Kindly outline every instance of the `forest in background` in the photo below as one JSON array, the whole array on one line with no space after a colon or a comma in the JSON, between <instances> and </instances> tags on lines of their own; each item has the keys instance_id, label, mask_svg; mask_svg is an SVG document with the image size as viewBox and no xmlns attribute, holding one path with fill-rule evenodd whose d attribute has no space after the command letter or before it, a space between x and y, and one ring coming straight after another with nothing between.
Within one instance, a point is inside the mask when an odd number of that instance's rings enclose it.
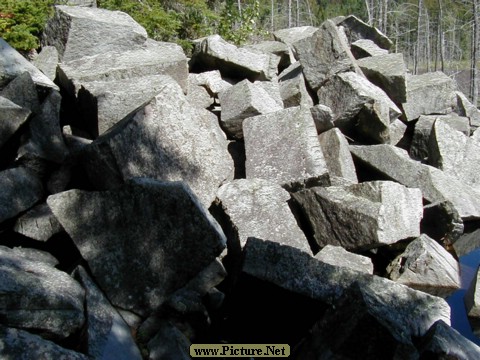
<instances>
[{"instance_id":1,"label":"forest in background","mask_svg":"<svg viewBox=\"0 0 480 360\"><path fill-rule=\"evenodd\" d=\"M146 29L151 38L162 41L172 41L181 45L187 53L193 48L192 40L215 33L236 44L270 39L272 32L279 29L306 25L317 26L326 19L342 15L353 14L384 32L395 43L392 51L403 53L408 69L415 74L427 71L441 70L467 83L462 89L476 104L478 99L478 82L471 79L478 79L480 25L479 0L272 0L97 0L98 7L127 12ZM54 4L62 4L66 0L0 0L0 36L18 49L26 51L40 47L39 37Z\"/></svg>"}]
</instances>

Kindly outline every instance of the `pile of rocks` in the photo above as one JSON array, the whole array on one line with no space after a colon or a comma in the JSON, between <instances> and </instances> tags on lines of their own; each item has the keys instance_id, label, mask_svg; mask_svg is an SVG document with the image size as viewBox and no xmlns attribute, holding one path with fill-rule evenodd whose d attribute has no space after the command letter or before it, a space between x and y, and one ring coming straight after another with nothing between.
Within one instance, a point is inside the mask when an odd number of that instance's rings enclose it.
<instances>
[{"instance_id":1,"label":"pile of rocks","mask_svg":"<svg viewBox=\"0 0 480 360\"><path fill-rule=\"evenodd\" d=\"M126 14L88 7L57 6L45 29L42 50L32 65L0 38L0 332L0 354L17 358L114 359L188 359L191 343L289 343L293 358L389 359L437 356L462 359L480 358L480 348L451 328L450 308L444 299L460 287L459 263L446 249L472 238L480 218L480 174L475 170L480 161L480 112L457 90L454 82L441 72L408 75L402 55L388 52L392 41L354 16L329 19L320 26L277 30L275 40L238 48L216 35L197 40L191 60L178 45L149 40L144 29ZM471 318L480 318L478 292L474 283L466 301Z\"/></svg>"}]
</instances>

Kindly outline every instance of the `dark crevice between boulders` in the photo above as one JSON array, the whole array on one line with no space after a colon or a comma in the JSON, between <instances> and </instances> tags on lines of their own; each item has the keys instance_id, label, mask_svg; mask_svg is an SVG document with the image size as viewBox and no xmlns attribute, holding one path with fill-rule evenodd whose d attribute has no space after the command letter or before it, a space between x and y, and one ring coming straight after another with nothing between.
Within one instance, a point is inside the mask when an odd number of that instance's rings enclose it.
<instances>
[{"instance_id":1,"label":"dark crevice between boulders","mask_svg":"<svg viewBox=\"0 0 480 360\"><path fill-rule=\"evenodd\" d=\"M310 223L307 217L303 211L298 203L291 197L287 203L299 227L303 232L308 241L311 250L314 255L320 251L320 246L316 242L314 238L314 232Z\"/></svg>"}]
</instances>

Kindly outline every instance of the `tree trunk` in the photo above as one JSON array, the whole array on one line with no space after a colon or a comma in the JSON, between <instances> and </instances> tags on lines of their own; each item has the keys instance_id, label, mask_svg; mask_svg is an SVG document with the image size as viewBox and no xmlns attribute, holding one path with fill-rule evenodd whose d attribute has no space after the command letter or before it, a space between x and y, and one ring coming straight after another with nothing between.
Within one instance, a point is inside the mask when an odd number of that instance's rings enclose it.
<instances>
[{"instance_id":1,"label":"tree trunk","mask_svg":"<svg viewBox=\"0 0 480 360\"><path fill-rule=\"evenodd\" d=\"M300 26L300 7L299 0L296 0L296 25L297 27Z\"/></svg>"},{"instance_id":2,"label":"tree trunk","mask_svg":"<svg viewBox=\"0 0 480 360\"><path fill-rule=\"evenodd\" d=\"M365 0L365 4L367 12L368 19L368 23L369 25L373 25L373 20L372 11L369 0Z\"/></svg>"},{"instance_id":3,"label":"tree trunk","mask_svg":"<svg viewBox=\"0 0 480 360\"><path fill-rule=\"evenodd\" d=\"M414 74L418 74L418 68L422 51L421 50L423 46L422 32L423 8L423 0L418 0L418 7L417 28L417 39L415 52L414 67Z\"/></svg>"},{"instance_id":4,"label":"tree trunk","mask_svg":"<svg viewBox=\"0 0 480 360\"><path fill-rule=\"evenodd\" d=\"M479 48L479 39L480 33L479 29L480 23L480 8L479 10L480 0L473 0L473 17L472 46L471 69L471 83L470 96L473 104L477 107L478 97L478 63L480 59Z\"/></svg>"},{"instance_id":5,"label":"tree trunk","mask_svg":"<svg viewBox=\"0 0 480 360\"><path fill-rule=\"evenodd\" d=\"M273 32L275 30L274 25L274 11L275 7L274 0L271 0L271 31Z\"/></svg>"},{"instance_id":6,"label":"tree trunk","mask_svg":"<svg viewBox=\"0 0 480 360\"><path fill-rule=\"evenodd\" d=\"M288 0L288 28L291 28L292 26L292 0Z\"/></svg>"},{"instance_id":7,"label":"tree trunk","mask_svg":"<svg viewBox=\"0 0 480 360\"><path fill-rule=\"evenodd\" d=\"M310 0L306 0L308 16L309 16L310 26L313 26L314 22L313 24L313 18L311 9L310 4Z\"/></svg>"},{"instance_id":8,"label":"tree trunk","mask_svg":"<svg viewBox=\"0 0 480 360\"><path fill-rule=\"evenodd\" d=\"M430 21L429 14L427 9L425 9L425 40L427 68L427 72L431 72L431 55L430 36Z\"/></svg>"}]
</instances>

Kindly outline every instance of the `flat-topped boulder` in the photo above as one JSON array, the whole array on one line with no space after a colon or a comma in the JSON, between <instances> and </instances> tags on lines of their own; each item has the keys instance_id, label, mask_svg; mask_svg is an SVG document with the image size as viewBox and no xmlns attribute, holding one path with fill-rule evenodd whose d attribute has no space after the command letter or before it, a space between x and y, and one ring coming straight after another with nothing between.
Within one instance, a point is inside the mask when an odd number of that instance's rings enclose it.
<instances>
[{"instance_id":1,"label":"flat-topped boulder","mask_svg":"<svg viewBox=\"0 0 480 360\"><path fill-rule=\"evenodd\" d=\"M219 94L219 98L222 110L220 118L220 122L225 132L230 136L236 139L243 139L243 122L246 118L257 115L270 113L283 109L283 103L281 104L259 83L253 83L246 79L223 91Z\"/></svg>"},{"instance_id":2,"label":"flat-topped boulder","mask_svg":"<svg viewBox=\"0 0 480 360\"><path fill-rule=\"evenodd\" d=\"M407 98L406 93L406 82L407 70L402 53L395 53L393 54L389 54L366 57L358 60L358 65L366 77L374 84L383 89L390 98L392 100L397 104L405 103Z\"/></svg>"},{"instance_id":3,"label":"flat-topped boulder","mask_svg":"<svg viewBox=\"0 0 480 360\"><path fill-rule=\"evenodd\" d=\"M226 41L219 35L211 35L196 43L190 63L191 68L198 72L210 70L219 70L225 76L235 78L248 79L252 81L259 80L270 80L277 74L277 67L279 60L278 56L246 48L240 48Z\"/></svg>"},{"instance_id":4,"label":"flat-topped boulder","mask_svg":"<svg viewBox=\"0 0 480 360\"><path fill-rule=\"evenodd\" d=\"M312 231L312 235L317 245L321 248L328 244L340 246L352 250L364 250L394 243L407 238L420 236L420 223L423 212L421 193L419 189L410 189L400 184L388 181L375 181L346 186L316 187L300 191L291 195L303 212Z\"/></svg>"},{"instance_id":5,"label":"flat-topped boulder","mask_svg":"<svg viewBox=\"0 0 480 360\"><path fill-rule=\"evenodd\" d=\"M147 31L129 15L123 12L104 9L74 6L57 5L54 9L54 15L46 24L43 34L43 44L53 46L57 49L62 63L88 56L96 55L112 51L121 52L131 50L142 45L147 39Z\"/></svg>"},{"instance_id":6,"label":"flat-topped boulder","mask_svg":"<svg viewBox=\"0 0 480 360\"><path fill-rule=\"evenodd\" d=\"M353 270L362 272L373 275L374 270L372 260L366 256L360 255L348 251L343 248L344 247L331 245L325 245L315 256L315 258L321 261L335 266L344 267Z\"/></svg>"},{"instance_id":7,"label":"flat-topped boulder","mask_svg":"<svg viewBox=\"0 0 480 360\"><path fill-rule=\"evenodd\" d=\"M102 52L91 56L64 62L59 65L58 73L60 86L64 88L70 96L76 96L83 84L93 81L107 81L129 79L135 79L151 75L168 75L178 82L186 94L188 81L188 72L187 59L185 54L180 46L172 43L160 42L148 39L141 47L127 49L118 52L114 50Z\"/></svg>"},{"instance_id":8,"label":"flat-topped boulder","mask_svg":"<svg viewBox=\"0 0 480 360\"><path fill-rule=\"evenodd\" d=\"M244 120L243 127L246 156L246 178L251 179L257 178L268 180L279 184L288 189L295 189L317 185L328 184L328 169L317 136L315 125L309 107L293 107L287 109L248 118Z\"/></svg>"},{"instance_id":9,"label":"flat-topped boulder","mask_svg":"<svg viewBox=\"0 0 480 360\"><path fill-rule=\"evenodd\" d=\"M335 115L335 125L345 132L354 132L377 142L384 143L390 140L389 129L391 122L400 116L401 112L397 106L388 96L383 90L370 82L365 78L353 72L344 72L334 76L318 91L319 103L330 107Z\"/></svg>"},{"instance_id":10,"label":"flat-topped boulder","mask_svg":"<svg viewBox=\"0 0 480 360\"><path fill-rule=\"evenodd\" d=\"M419 75L408 75L406 80L407 84L407 101L402 104L406 120L411 121L417 119L422 115L437 114L444 114L452 112L457 103L456 90L456 86L455 81L443 73L438 71Z\"/></svg>"},{"instance_id":11,"label":"flat-topped boulder","mask_svg":"<svg viewBox=\"0 0 480 360\"><path fill-rule=\"evenodd\" d=\"M392 39L390 39L378 29L365 23L357 17L353 15L349 15L349 16L337 18L336 25L345 29L345 32L350 43L353 43L358 40L365 39L373 41L378 46L383 49L389 50L393 45Z\"/></svg>"},{"instance_id":12,"label":"flat-topped boulder","mask_svg":"<svg viewBox=\"0 0 480 360\"><path fill-rule=\"evenodd\" d=\"M384 144L382 145L360 146L349 146L355 160L382 175L382 176L398 182L408 187L421 189L422 193L424 199L431 203L448 201L463 220L472 220L480 218L480 196L473 188L466 184L436 168L421 163L411 159L406 151L391 145Z\"/></svg>"},{"instance_id":13,"label":"flat-topped boulder","mask_svg":"<svg viewBox=\"0 0 480 360\"><path fill-rule=\"evenodd\" d=\"M220 220L226 216L225 228L230 229L226 234L231 234L229 240L229 249L233 251L244 247L249 237L260 237L272 239L277 242L295 247L309 253L311 252L309 244L304 234L297 224L288 204L290 194L279 185L263 179L238 179L224 185L218 190L217 200L220 213L216 217Z\"/></svg>"},{"instance_id":14,"label":"flat-topped boulder","mask_svg":"<svg viewBox=\"0 0 480 360\"><path fill-rule=\"evenodd\" d=\"M383 49L376 44L370 39L360 39L351 43L351 50L356 59L361 59L366 57L382 55L389 54L388 50Z\"/></svg>"}]
</instances>

